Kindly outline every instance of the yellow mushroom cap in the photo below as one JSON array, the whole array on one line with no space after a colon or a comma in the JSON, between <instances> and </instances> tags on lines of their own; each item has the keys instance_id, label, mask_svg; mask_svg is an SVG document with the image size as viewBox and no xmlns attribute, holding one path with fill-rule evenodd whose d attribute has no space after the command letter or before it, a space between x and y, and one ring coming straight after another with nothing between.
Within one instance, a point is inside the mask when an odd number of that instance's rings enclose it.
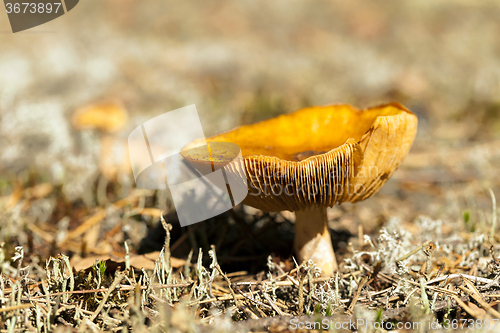
<instances>
[{"instance_id":1,"label":"yellow mushroom cap","mask_svg":"<svg viewBox=\"0 0 500 333\"><path fill-rule=\"evenodd\" d=\"M249 192L243 203L265 211L302 210L314 206L331 206L345 202L354 202L366 199L376 193L399 166L410 149L417 131L417 117L398 102L362 110L349 105L337 105L313 107L303 109L254 124L242 126L230 131L207 138L205 142L229 142L237 144L241 149L244 165L234 168L234 177L246 175ZM183 155L193 165L202 162L188 153ZM198 144L194 142L185 148L185 152Z\"/></svg>"},{"instance_id":2,"label":"yellow mushroom cap","mask_svg":"<svg viewBox=\"0 0 500 333\"><path fill-rule=\"evenodd\" d=\"M105 132L109 132L111 133L116 132L124 128L128 120L128 115L126 110L118 103L106 102L83 107L75 111L72 117L72 124L77 129L91 129L95 128Z\"/></svg>"}]
</instances>

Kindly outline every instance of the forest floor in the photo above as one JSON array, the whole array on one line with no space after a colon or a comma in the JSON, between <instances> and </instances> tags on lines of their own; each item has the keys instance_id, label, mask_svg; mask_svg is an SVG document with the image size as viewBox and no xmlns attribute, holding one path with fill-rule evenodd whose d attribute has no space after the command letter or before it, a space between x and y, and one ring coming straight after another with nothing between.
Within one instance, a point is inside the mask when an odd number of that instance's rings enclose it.
<instances>
[{"instance_id":1,"label":"forest floor","mask_svg":"<svg viewBox=\"0 0 500 333\"><path fill-rule=\"evenodd\" d=\"M293 6L281 1L161 1L83 0L69 14L24 34L0 34L0 299L0 332L94 331L245 332L297 332L318 329L367 332L393 329L423 332L467 327L481 331L498 331L500 292L500 237L497 210L500 194L500 51L498 39L500 7L497 1L400 1L396 3L334 0L330 3L295 1ZM242 206L204 222L181 229L167 191L136 189L126 152L127 136L135 127L158 114L196 103L206 136L312 105L347 103L363 108L392 101L401 102L419 117L418 134L409 155L380 192L364 202L336 206L328 210L329 225L340 271L331 278L320 277L313 262L298 266L293 259L294 213L267 213ZM77 109L110 103L127 112L125 126L118 132L76 128L72 117ZM1 21L0 32L10 28Z\"/></svg>"}]
</instances>

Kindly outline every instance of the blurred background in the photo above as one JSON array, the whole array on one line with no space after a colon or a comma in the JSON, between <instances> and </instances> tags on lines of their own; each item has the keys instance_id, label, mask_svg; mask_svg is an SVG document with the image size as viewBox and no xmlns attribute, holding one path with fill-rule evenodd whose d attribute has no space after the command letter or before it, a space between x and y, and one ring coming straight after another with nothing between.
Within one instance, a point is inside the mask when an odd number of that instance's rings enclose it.
<instances>
[{"instance_id":1,"label":"blurred background","mask_svg":"<svg viewBox=\"0 0 500 333\"><path fill-rule=\"evenodd\" d=\"M477 226L466 225L462 228L478 228L491 222L491 199L488 188L499 194L498 166L500 149L500 2L492 0L350 1L255 0L227 1L84 0L63 17L23 32L12 34L6 13L0 10L0 198L0 241L13 244L29 244L34 251L49 242L55 252L65 249L57 240L57 232L73 232L98 209L129 195L135 186L129 167L126 139L132 129L149 119L168 111L195 103L207 136L244 124L262 120L306 106L345 103L364 108L392 101L401 102L419 117L418 135L410 154L400 169L376 196L362 203L335 207L329 211L332 229L349 235L335 244L344 249L361 224L366 234L375 233L389 222L407 223L409 230L417 227L409 222L422 214L446 221L461 220L465 210ZM108 214L97 231L91 252L109 253L110 247L99 247L102 237L120 223L117 242L132 238L134 252L159 219L154 213L142 218ZM116 115L94 124L85 123L78 115L92 108L105 109ZM144 206L167 211L171 208L163 195L150 194ZM71 251L77 252L84 246L76 242ZM293 216L279 215L293 223ZM247 214L260 214L247 209Z\"/></svg>"}]
</instances>

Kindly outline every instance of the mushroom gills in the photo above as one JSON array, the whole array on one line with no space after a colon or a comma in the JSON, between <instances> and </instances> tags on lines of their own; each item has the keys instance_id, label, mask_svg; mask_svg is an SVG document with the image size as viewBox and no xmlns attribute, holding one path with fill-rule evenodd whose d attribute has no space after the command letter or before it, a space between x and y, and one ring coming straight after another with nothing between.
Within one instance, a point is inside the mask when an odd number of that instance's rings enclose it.
<instances>
[{"instance_id":1,"label":"mushroom gills","mask_svg":"<svg viewBox=\"0 0 500 333\"><path fill-rule=\"evenodd\" d=\"M306 151L300 152L293 155L293 161L301 161L308 158L312 156L318 155L326 153L326 151L318 151L312 150L308 150Z\"/></svg>"}]
</instances>

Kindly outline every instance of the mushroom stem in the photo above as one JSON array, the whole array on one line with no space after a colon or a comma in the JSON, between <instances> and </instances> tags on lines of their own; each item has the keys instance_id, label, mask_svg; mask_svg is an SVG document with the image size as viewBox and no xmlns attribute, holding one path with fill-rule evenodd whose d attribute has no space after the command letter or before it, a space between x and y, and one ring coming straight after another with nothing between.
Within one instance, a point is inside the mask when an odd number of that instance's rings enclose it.
<instances>
[{"instance_id":1,"label":"mushroom stem","mask_svg":"<svg viewBox=\"0 0 500 333\"><path fill-rule=\"evenodd\" d=\"M300 211L296 211L295 234L295 251L300 264L301 263L310 259L314 261L318 267L322 269L323 273L327 275L332 275L338 268L334 252L328 227L327 212L327 207L315 206L308 209Z\"/></svg>"}]
</instances>

